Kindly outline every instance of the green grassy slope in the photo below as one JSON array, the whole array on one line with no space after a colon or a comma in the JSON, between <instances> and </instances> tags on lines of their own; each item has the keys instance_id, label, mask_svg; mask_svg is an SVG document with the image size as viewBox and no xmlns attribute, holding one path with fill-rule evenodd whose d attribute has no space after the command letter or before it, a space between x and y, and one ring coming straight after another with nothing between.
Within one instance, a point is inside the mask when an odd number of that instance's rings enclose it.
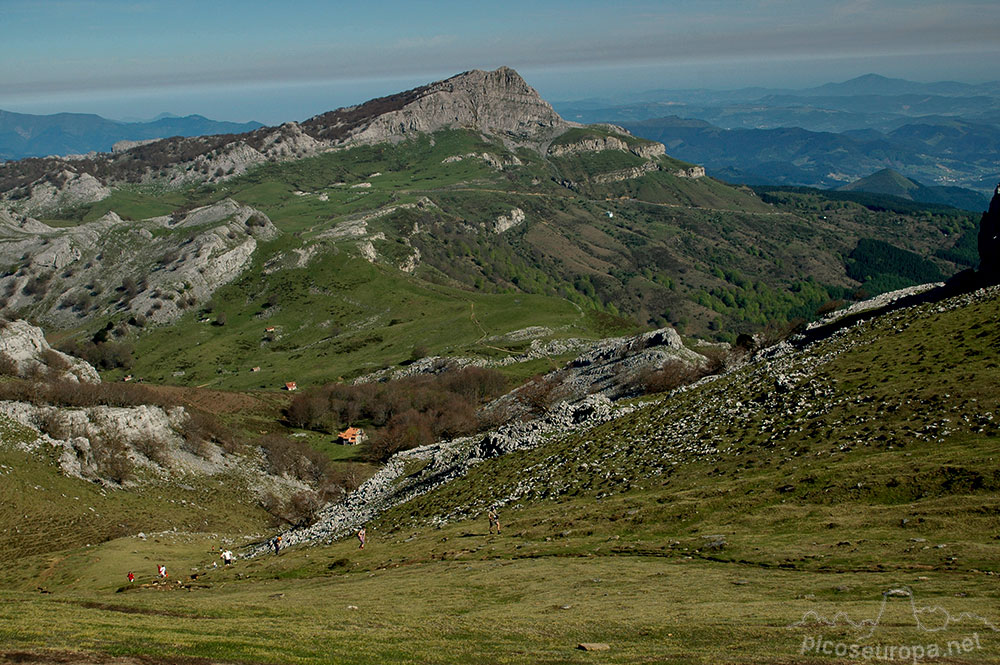
<instances>
[{"instance_id":1,"label":"green grassy slope","mask_svg":"<svg viewBox=\"0 0 1000 665\"><path fill-rule=\"evenodd\" d=\"M174 529L211 532L251 533L268 525L271 519L257 504L245 478L237 472L206 478L189 478L182 482L146 478L140 490L110 489L84 480L63 476L47 444L30 453L17 448L16 444L33 440L28 431L19 425L0 417L0 469L4 470L0 489L0 523L6 536L0 540L0 559L8 564L7 569L16 561L15 576L34 575L46 565L48 556L81 547L88 547L123 535Z\"/></svg>"},{"instance_id":2,"label":"green grassy slope","mask_svg":"<svg viewBox=\"0 0 1000 665\"><path fill-rule=\"evenodd\" d=\"M996 347L1000 340L993 325L1000 306L995 289L991 296L948 311L933 303L879 318L767 367L755 365L644 408L625 419L560 443L498 460L432 496L402 508L386 523L405 523L407 513L423 519L482 510L489 502L500 500L527 507L553 501L568 522L623 518L622 509L630 505L635 516L624 521L637 537L636 548L669 549L664 543L677 538L692 550L702 534L726 534L731 543L716 557L768 566L814 569L937 566L993 569L997 545L996 491L1000 486L1000 467L994 454L1000 437L1000 397L993 388L1000 376ZM914 545L913 536L952 541L948 552ZM524 492L525 478L533 478L533 489Z\"/></svg>"},{"instance_id":3,"label":"green grassy slope","mask_svg":"<svg viewBox=\"0 0 1000 665\"><path fill-rule=\"evenodd\" d=\"M975 637L974 645L939 662L998 662L1000 638L983 620L998 623L1000 596L996 594L1000 420L997 320L1000 293L934 302L866 321L807 350L755 365L647 405L625 418L578 436L478 466L464 479L403 505L369 526L370 545L361 552L351 540L237 563L235 570L212 569L211 539L184 532L156 542L126 539L45 558L45 568L4 567L0 630L5 649L258 662L553 662L593 662L595 655L575 649L578 642L606 642L612 649L596 655L600 662L767 663L855 662L801 651L810 638L870 646L946 644ZM917 607L938 607L962 619L936 632L919 628L905 598L883 602L883 592L904 586L911 589ZM854 621L873 618L887 612L870 637L845 624L831 627L804 617L844 613ZM151 565L164 558L183 585L149 586ZM484 508L502 502L503 536L488 535ZM129 567L144 566L137 588L117 593ZM44 573L51 595L31 593Z\"/></svg>"}]
</instances>

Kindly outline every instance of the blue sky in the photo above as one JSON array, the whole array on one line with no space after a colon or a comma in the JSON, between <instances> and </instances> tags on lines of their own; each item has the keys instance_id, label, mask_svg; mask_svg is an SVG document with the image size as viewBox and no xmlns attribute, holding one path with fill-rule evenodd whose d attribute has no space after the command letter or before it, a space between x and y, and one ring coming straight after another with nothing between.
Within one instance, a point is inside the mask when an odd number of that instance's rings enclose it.
<instances>
[{"instance_id":1,"label":"blue sky","mask_svg":"<svg viewBox=\"0 0 1000 665\"><path fill-rule=\"evenodd\" d=\"M161 112L198 113L221 119L276 122L302 118L475 68L514 67L548 100L568 100L661 88L766 86L806 87L871 72L923 81L951 79L973 82L1000 79L1000 3L995 0L928 1L924 0L683 0L598 2L583 0L481 2L477 1L294 2L207 0L0 0L0 109L36 113L65 111L94 112L114 118L151 117Z\"/></svg>"}]
</instances>

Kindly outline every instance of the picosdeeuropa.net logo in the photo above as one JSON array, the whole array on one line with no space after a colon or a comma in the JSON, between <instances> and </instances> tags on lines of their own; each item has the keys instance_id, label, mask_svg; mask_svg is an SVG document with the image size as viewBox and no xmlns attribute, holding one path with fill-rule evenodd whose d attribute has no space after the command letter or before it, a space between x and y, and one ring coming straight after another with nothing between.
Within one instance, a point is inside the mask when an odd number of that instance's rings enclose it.
<instances>
[{"instance_id":1,"label":"picosdeeuropa.net logo","mask_svg":"<svg viewBox=\"0 0 1000 665\"><path fill-rule=\"evenodd\" d=\"M797 651L802 656L826 657L864 661L897 662L918 664L939 659L964 659L986 650L991 639L1000 631L991 620L979 614L966 611L955 613L940 605L918 605L910 587L895 587L884 592L875 615L856 619L847 612L839 610L827 615L815 610L807 610L800 620L788 626L802 632ZM895 632L901 628L908 628L908 635L916 635L919 639L898 639ZM894 630L886 629L890 624Z\"/></svg>"}]
</instances>

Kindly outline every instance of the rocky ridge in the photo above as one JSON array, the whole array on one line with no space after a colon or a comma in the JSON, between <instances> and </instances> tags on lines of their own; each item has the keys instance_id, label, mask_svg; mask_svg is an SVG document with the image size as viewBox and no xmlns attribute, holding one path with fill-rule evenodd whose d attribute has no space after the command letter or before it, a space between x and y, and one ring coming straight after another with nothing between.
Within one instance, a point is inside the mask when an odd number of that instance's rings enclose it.
<instances>
[{"instance_id":1,"label":"rocky ridge","mask_svg":"<svg viewBox=\"0 0 1000 665\"><path fill-rule=\"evenodd\" d=\"M187 434L191 416L183 407L164 408L152 405L125 407L97 406L81 408L30 404L26 402L0 400L0 417L16 422L32 431L36 438L17 447L29 453L55 457L63 475L98 483L109 488L140 488L151 483L177 483L184 485L197 479L221 475L231 476L229 482L238 481L259 498L269 495L287 496L310 488L303 483L292 478L265 473L262 456L232 453L207 440L190 438Z\"/></svg>"},{"instance_id":2,"label":"rocky ridge","mask_svg":"<svg viewBox=\"0 0 1000 665\"><path fill-rule=\"evenodd\" d=\"M328 505L320 511L315 522L309 527L286 531L281 534L284 546L329 542L352 534L365 523L375 519L387 510L423 495L467 474L472 467L485 461L514 451L534 448L547 441L598 425L631 412L634 407L613 405L605 396L588 396L576 404L561 402L540 418L529 422L506 425L484 436L469 437L428 445L394 455L385 466L341 502ZM250 547L243 556L252 557L269 552L270 548L267 544Z\"/></svg>"},{"instance_id":3,"label":"rocky ridge","mask_svg":"<svg viewBox=\"0 0 1000 665\"><path fill-rule=\"evenodd\" d=\"M560 395L560 401L532 419L518 389L486 406L484 410L501 410L516 420L484 434L442 442L398 453L377 473L342 502L325 507L314 524L306 529L292 530L281 535L287 545L328 540L344 536L393 507L431 491L465 475L476 464L520 450L527 450L631 413L636 407L626 404L615 404L609 395L619 398L634 393L633 379L641 370L659 367L667 360L679 360L696 366L707 362L707 358L685 348L677 331L667 328L632 337L612 338L589 344L587 351L563 369L551 373L542 380L552 385L552 394ZM427 371L439 371L449 365L424 358ZM251 555L261 554L268 549L264 545L252 551Z\"/></svg>"},{"instance_id":4,"label":"rocky ridge","mask_svg":"<svg viewBox=\"0 0 1000 665\"><path fill-rule=\"evenodd\" d=\"M764 440L756 445L780 451L789 462L799 453L787 444L790 436L803 431L810 423L835 412L845 413L847 420L836 424L855 433L854 438L831 450L814 453L834 456L852 447L883 445L884 436L869 431L879 423L878 413L852 416L851 409L872 402L868 395L838 391L823 371L825 366L847 352L866 346L862 333L874 325L899 333L920 319L1000 299L1000 287L994 286L949 296L947 289L938 291L939 296L911 307L902 307L881 315L878 319L853 320L849 326L827 330L827 335L818 339L795 338L758 352L745 364L678 389L655 404L643 405L647 419L628 419L616 427L614 438L581 438L570 453L556 452L538 459L514 479L491 486L489 499L481 497L433 517L432 521L445 522L479 515L491 505L516 507L525 502L557 498L571 491L603 487L596 499L629 490L633 483L667 474L672 468L694 460L711 461L722 457L752 454L725 436L732 423L749 423ZM879 408L893 411L903 407L919 409L905 432L892 433L930 442L942 440L959 432L1000 433L1000 413L979 404L951 408L951 414L929 409L924 412L913 396L901 395L896 403L881 404ZM697 391L697 400L674 399L691 391Z\"/></svg>"},{"instance_id":5,"label":"rocky ridge","mask_svg":"<svg viewBox=\"0 0 1000 665\"><path fill-rule=\"evenodd\" d=\"M113 188L126 183L153 184L175 187L202 182L216 183L239 175L260 164L296 160L358 145L397 143L416 135L447 129L469 129L501 139L508 149L525 147L554 156L605 150L628 151L652 163L666 152L662 143L617 138L589 139L569 145L550 145L554 139L579 124L565 121L513 69L502 67L492 71L471 70L418 88L315 116L301 123L288 122L276 127L265 127L246 133L117 143L112 152L67 158L54 157L13 162L0 166L0 201L22 213L37 214L68 206L93 203L107 197ZM517 156L469 153L446 158L450 161L476 157L498 171L521 165ZM605 126L624 136L631 136L621 127Z\"/></svg>"},{"instance_id":6,"label":"rocky ridge","mask_svg":"<svg viewBox=\"0 0 1000 665\"><path fill-rule=\"evenodd\" d=\"M502 367L543 358L550 358L575 353L580 354L564 367L547 373L543 379L560 399L575 403L588 395L599 394L613 400L635 395L635 381L646 371L659 368L667 361L679 361L693 367L705 366L709 362L705 356L685 347L679 335L670 327L637 335L605 339L597 341L576 338L544 340L553 331L542 327L507 334L506 340L533 338L526 351L501 358L428 357L419 359L405 367L382 370L355 378L355 384L386 380L395 380L423 374L435 374L446 370L471 366L486 368ZM506 411L510 416L525 409L521 394L516 390L483 408Z\"/></svg>"},{"instance_id":7,"label":"rocky ridge","mask_svg":"<svg viewBox=\"0 0 1000 665\"><path fill-rule=\"evenodd\" d=\"M180 215L159 217L136 222L128 221L111 212L92 222L64 229L49 227L31 218L7 213L0 215L0 266L7 268L0 273L0 306L19 311L28 311L43 321L62 327L75 325L82 319L123 310L154 322L173 321L195 304L208 300L216 289L240 275L249 265L259 241L273 238L279 233L265 214L227 199Z\"/></svg>"},{"instance_id":8,"label":"rocky ridge","mask_svg":"<svg viewBox=\"0 0 1000 665\"><path fill-rule=\"evenodd\" d=\"M565 121L513 69L502 67L493 71L473 70L405 92L325 113L300 123L289 122L277 127L267 127L243 134L171 139L117 145L115 152L71 159L53 157L8 164L0 168L0 180L6 183L0 195L7 205L32 214L61 207L96 202L110 195L110 188L127 182L156 183L174 187L196 182L217 182L238 175L259 164L295 160L356 145L401 141L419 133L429 133L448 128L466 128L500 137L510 146L527 146L537 148L576 124ZM517 164L517 158L504 159L488 154L477 155L498 170Z\"/></svg>"}]
</instances>

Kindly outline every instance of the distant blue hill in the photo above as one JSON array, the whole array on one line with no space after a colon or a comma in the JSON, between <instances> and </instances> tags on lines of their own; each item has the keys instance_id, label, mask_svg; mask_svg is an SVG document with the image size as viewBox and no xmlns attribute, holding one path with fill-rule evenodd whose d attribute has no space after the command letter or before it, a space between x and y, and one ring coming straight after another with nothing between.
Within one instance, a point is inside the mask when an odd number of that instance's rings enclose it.
<instances>
[{"instance_id":1,"label":"distant blue hill","mask_svg":"<svg viewBox=\"0 0 1000 665\"><path fill-rule=\"evenodd\" d=\"M199 115L179 116L163 115L151 122L122 122L111 120L92 114L64 113L49 115L20 114L0 110L0 161L52 155L83 154L93 151L110 152L114 143L123 140L141 140L179 136L193 136L247 132L264 126L257 122L238 123L212 120Z\"/></svg>"}]
</instances>

